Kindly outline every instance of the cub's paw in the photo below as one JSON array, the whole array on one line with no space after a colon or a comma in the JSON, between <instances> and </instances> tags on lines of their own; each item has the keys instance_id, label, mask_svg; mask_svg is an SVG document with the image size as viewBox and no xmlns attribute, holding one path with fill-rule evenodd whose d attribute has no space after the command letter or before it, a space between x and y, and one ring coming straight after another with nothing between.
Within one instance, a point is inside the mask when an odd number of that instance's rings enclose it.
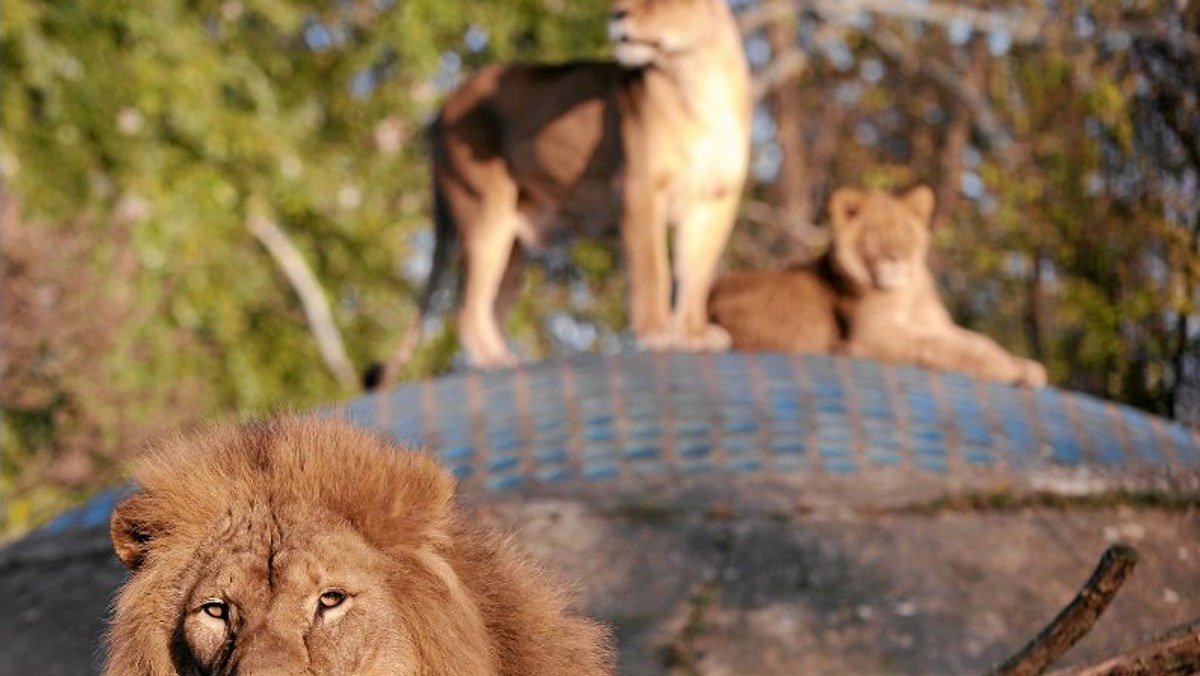
<instances>
[{"instance_id":1,"label":"cub's paw","mask_svg":"<svg viewBox=\"0 0 1200 676\"><path fill-rule=\"evenodd\" d=\"M1023 359L1018 359L1018 366L1019 373L1017 383L1024 386L1035 387L1042 387L1046 385L1048 381L1047 373L1045 367L1040 363L1035 361Z\"/></svg>"},{"instance_id":2,"label":"cub's paw","mask_svg":"<svg viewBox=\"0 0 1200 676\"><path fill-rule=\"evenodd\" d=\"M732 338L727 330L717 324L707 324L703 330L697 333L686 333L682 331L676 336L674 348L681 351L696 352L719 352L728 351L732 345Z\"/></svg>"}]
</instances>

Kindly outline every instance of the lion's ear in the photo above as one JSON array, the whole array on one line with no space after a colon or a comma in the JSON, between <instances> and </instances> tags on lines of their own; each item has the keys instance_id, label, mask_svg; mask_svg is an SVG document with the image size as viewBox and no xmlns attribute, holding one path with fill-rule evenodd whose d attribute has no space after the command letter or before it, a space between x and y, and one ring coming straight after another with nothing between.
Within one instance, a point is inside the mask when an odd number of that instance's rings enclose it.
<instances>
[{"instance_id":1,"label":"lion's ear","mask_svg":"<svg viewBox=\"0 0 1200 676\"><path fill-rule=\"evenodd\" d=\"M901 197L901 201L911 210L919 216L925 223L931 223L935 205L935 196L933 190L929 187L925 185L918 185L907 192Z\"/></svg>"},{"instance_id":2,"label":"lion's ear","mask_svg":"<svg viewBox=\"0 0 1200 676\"><path fill-rule=\"evenodd\" d=\"M151 506L149 497L140 492L134 494L120 502L116 507L110 519L110 536L117 556L129 570L136 571L143 565L152 542L158 533L158 528L150 517Z\"/></svg>"},{"instance_id":3,"label":"lion's ear","mask_svg":"<svg viewBox=\"0 0 1200 676\"><path fill-rule=\"evenodd\" d=\"M831 195L829 206L831 220L835 229L843 227L857 216L866 200L866 192L853 188L839 188Z\"/></svg>"},{"instance_id":4,"label":"lion's ear","mask_svg":"<svg viewBox=\"0 0 1200 676\"><path fill-rule=\"evenodd\" d=\"M455 487L454 479L436 462L423 454L406 450L400 450L402 471L391 477L392 496L380 529L373 529L378 543L386 547L396 545L419 546L433 540L439 540L444 536L451 517L451 508ZM367 516L364 520L368 522L375 520Z\"/></svg>"}]
</instances>

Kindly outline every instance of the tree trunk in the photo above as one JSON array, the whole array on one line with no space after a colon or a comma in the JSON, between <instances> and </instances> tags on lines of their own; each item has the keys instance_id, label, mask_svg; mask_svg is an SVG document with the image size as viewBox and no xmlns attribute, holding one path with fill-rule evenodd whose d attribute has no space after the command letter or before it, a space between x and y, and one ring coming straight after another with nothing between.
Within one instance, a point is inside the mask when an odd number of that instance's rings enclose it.
<instances>
[{"instance_id":1,"label":"tree trunk","mask_svg":"<svg viewBox=\"0 0 1200 676\"><path fill-rule=\"evenodd\" d=\"M322 357L326 366L345 389L355 389L358 381L320 283L305 261L301 253L275 221L265 216L255 215L249 218L248 227L250 231L274 258L299 298Z\"/></svg>"}]
</instances>

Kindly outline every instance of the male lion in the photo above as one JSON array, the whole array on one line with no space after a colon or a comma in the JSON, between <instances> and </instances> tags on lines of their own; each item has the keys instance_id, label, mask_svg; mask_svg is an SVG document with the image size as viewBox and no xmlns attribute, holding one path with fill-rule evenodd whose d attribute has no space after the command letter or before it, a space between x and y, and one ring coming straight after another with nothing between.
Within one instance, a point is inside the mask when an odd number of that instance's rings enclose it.
<instances>
[{"instance_id":1,"label":"male lion","mask_svg":"<svg viewBox=\"0 0 1200 676\"><path fill-rule=\"evenodd\" d=\"M446 269L455 238L462 239L466 291L456 320L459 337L473 364L492 368L516 363L498 327L506 306L518 288L524 248L538 249L573 230L588 235L602 235L618 224L629 274L631 326L641 345L654 349L727 350L729 335L707 321L705 304L720 256L729 237L748 164L751 103L748 66L737 26L725 0L614 0L609 29L615 48L615 62L578 62L556 65L509 64L483 69L449 97L431 128L436 243L431 273L419 300L417 316L382 375L384 384L394 378L419 342L421 320ZM667 226L674 226L675 308L671 309L672 279L665 238Z\"/></svg>"},{"instance_id":2,"label":"male lion","mask_svg":"<svg viewBox=\"0 0 1200 676\"><path fill-rule=\"evenodd\" d=\"M566 594L507 540L472 528L452 505L453 480L429 458L392 447L380 439L339 422L282 417L273 421L218 428L168 443L142 461L135 474L140 490L119 504L110 522L114 548L133 575L119 594L110 631L106 674L136 675L231 674L561 675L613 673L608 630L565 611Z\"/></svg>"},{"instance_id":3,"label":"male lion","mask_svg":"<svg viewBox=\"0 0 1200 676\"><path fill-rule=\"evenodd\" d=\"M934 199L932 190L922 185L897 198L883 192L840 188L831 198L832 241L829 250L811 265L782 271L749 271L730 273L716 283L709 304L711 318L730 332L735 349L804 352L837 352L889 361L912 363L935 369L961 371L987 379L1037 386L1046 384L1046 371L1040 363L1011 355L988 337L956 326L938 296L935 279L927 264Z\"/></svg>"}]
</instances>

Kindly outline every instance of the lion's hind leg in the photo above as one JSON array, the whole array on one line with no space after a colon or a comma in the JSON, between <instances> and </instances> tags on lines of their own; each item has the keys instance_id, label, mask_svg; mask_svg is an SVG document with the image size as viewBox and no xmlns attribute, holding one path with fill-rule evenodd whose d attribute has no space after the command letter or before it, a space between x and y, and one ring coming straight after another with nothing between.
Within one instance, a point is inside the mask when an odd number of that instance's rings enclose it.
<instances>
[{"instance_id":1,"label":"lion's hind leg","mask_svg":"<svg viewBox=\"0 0 1200 676\"><path fill-rule=\"evenodd\" d=\"M497 302L503 287L511 287L513 282L505 282L510 260L517 245L517 231L520 218L516 210L515 185L509 190L495 191L505 194L490 194L477 215L469 220L460 219L463 254L465 274L465 288L463 302L457 317L457 326L460 342L474 365L486 368L495 368L515 365L518 361L508 348L500 328L497 313Z\"/></svg>"}]
</instances>

